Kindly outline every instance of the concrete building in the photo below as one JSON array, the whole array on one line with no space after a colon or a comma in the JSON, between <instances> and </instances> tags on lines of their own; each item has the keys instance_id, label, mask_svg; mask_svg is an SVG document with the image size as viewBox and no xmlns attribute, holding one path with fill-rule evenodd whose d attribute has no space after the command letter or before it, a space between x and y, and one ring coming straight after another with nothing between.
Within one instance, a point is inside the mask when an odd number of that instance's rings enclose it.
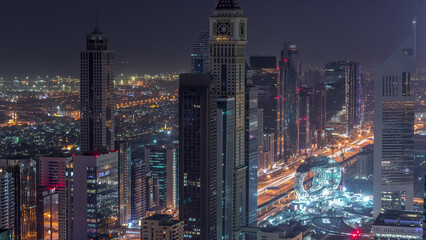
<instances>
[{"instance_id":1,"label":"concrete building","mask_svg":"<svg viewBox=\"0 0 426 240\"><path fill-rule=\"evenodd\" d=\"M374 142L374 186L373 184L374 196L373 216L375 219L378 215L386 210L413 210L414 186L413 187L414 177L413 169L414 167L414 97L411 93L410 87L411 74L415 68L415 21L413 21L413 31L404 41L385 61L376 71L375 90Z\"/></svg>"},{"instance_id":2,"label":"concrete building","mask_svg":"<svg viewBox=\"0 0 426 240\"><path fill-rule=\"evenodd\" d=\"M81 51L80 56L81 69L80 88L81 110L81 129L80 144L81 152L94 151L105 148L109 150L114 150L114 119L113 114L115 105L114 98L114 52L108 49L108 36L100 31L96 22L96 26L91 34L87 34L87 43L86 50Z\"/></svg>"},{"instance_id":3,"label":"concrete building","mask_svg":"<svg viewBox=\"0 0 426 240\"><path fill-rule=\"evenodd\" d=\"M119 171L119 209L120 207L119 221L120 225L127 225L131 219L131 198L132 194L131 181L132 177L131 176L131 165L132 161L131 154L131 143L128 141L115 141L115 148L119 153L118 163Z\"/></svg>"},{"instance_id":4,"label":"concrete building","mask_svg":"<svg viewBox=\"0 0 426 240\"><path fill-rule=\"evenodd\" d=\"M159 215L157 214L142 220L141 227L141 239L144 240L184 240L184 222L175 220L169 215Z\"/></svg>"}]
</instances>

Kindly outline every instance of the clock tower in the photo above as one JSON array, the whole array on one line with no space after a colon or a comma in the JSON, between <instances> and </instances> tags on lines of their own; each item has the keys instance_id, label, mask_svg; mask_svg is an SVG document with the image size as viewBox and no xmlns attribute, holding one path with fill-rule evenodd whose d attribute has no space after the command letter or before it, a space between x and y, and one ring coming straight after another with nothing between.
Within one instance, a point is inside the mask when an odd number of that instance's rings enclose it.
<instances>
[{"instance_id":1,"label":"clock tower","mask_svg":"<svg viewBox=\"0 0 426 240\"><path fill-rule=\"evenodd\" d=\"M235 120L233 124L235 128L234 136L233 140L234 144L234 172L233 187L232 191L233 195L233 213L225 213L224 218L232 218L232 228L233 236L229 236L226 230L227 224L225 224L223 231L224 239L240 239L240 228L247 225L247 180L247 167L245 161L245 80L246 69L245 48L247 42L247 19L244 15L244 11L239 6L237 0L220 0L210 19L209 32L211 74L215 77L218 97L222 97L235 98Z\"/></svg>"}]
</instances>

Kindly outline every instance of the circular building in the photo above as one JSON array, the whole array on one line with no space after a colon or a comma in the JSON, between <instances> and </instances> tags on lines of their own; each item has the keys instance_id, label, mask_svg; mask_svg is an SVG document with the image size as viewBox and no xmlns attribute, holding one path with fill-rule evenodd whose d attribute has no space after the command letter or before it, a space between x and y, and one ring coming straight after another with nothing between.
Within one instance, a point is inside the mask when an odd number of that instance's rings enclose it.
<instances>
[{"instance_id":1,"label":"circular building","mask_svg":"<svg viewBox=\"0 0 426 240\"><path fill-rule=\"evenodd\" d=\"M330 196L334 193L340 184L342 175L341 168L338 162L333 159L329 157L323 156L314 156L316 157L311 157L305 160L305 162L301 164L297 170L295 175L294 188L299 200L315 201L325 197ZM312 185L309 189L305 189L304 184L304 180L307 175L312 171L313 173Z\"/></svg>"}]
</instances>

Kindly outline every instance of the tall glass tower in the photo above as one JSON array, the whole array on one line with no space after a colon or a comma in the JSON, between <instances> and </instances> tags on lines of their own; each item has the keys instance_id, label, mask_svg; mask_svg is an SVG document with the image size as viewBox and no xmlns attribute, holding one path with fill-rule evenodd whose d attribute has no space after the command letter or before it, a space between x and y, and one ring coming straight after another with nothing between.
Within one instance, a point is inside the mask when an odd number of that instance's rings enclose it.
<instances>
[{"instance_id":1,"label":"tall glass tower","mask_svg":"<svg viewBox=\"0 0 426 240\"><path fill-rule=\"evenodd\" d=\"M413 20L413 32L385 61L376 71L375 88L375 100L374 133L375 137L374 152L374 184L373 186L374 194L373 217L375 218L382 212L389 210L413 210L414 174L413 175L414 162L414 97L411 93L411 89L410 81L411 75L415 69L415 20Z\"/></svg>"}]
</instances>

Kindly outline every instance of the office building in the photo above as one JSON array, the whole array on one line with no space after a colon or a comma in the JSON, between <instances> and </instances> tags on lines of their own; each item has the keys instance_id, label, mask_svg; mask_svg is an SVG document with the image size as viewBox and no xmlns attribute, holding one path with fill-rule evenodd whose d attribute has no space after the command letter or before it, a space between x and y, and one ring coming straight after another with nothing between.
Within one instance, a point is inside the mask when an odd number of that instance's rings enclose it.
<instances>
[{"instance_id":1,"label":"office building","mask_svg":"<svg viewBox=\"0 0 426 240\"><path fill-rule=\"evenodd\" d=\"M296 45L292 43L285 43L282 52L281 50L280 71L280 84L283 88L283 95L282 99L284 102L284 157L287 163L291 158L298 156L299 152L299 96L301 81L301 64L299 58L299 52Z\"/></svg>"},{"instance_id":2,"label":"office building","mask_svg":"<svg viewBox=\"0 0 426 240\"><path fill-rule=\"evenodd\" d=\"M361 112L360 111L360 94L362 93L362 89L360 86L360 72L359 63L352 61L336 61L330 62L325 66L325 81L327 92L327 112L326 116L327 120L327 137L329 143L334 143L337 139L346 137L350 135L360 123Z\"/></svg>"},{"instance_id":3,"label":"office building","mask_svg":"<svg viewBox=\"0 0 426 240\"><path fill-rule=\"evenodd\" d=\"M132 160L131 177L131 186L132 190L131 201L131 218L133 221L137 221L146 217L147 208L148 209L152 208L153 197L151 189L152 189L152 176L148 169L147 165L142 159L139 158Z\"/></svg>"},{"instance_id":4,"label":"office building","mask_svg":"<svg viewBox=\"0 0 426 240\"><path fill-rule=\"evenodd\" d=\"M67 171L72 163L72 157L40 157L37 165L38 173L38 194L40 198L45 199L48 203L52 202L50 198L53 194L58 202L56 207L58 211L58 239L66 239L67 233L67 221L69 221L67 205L68 198L67 193ZM37 211L39 220L44 220L44 211ZM38 221L39 228L38 233L43 235L42 227L43 229L43 222ZM52 189L54 193L50 193Z\"/></svg>"},{"instance_id":5,"label":"office building","mask_svg":"<svg viewBox=\"0 0 426 240\"><path fill-rule=\"evenodd\" d=\"M13 229L1 229L0 227L0 239L5 240L12 240L16 239L14 237Z\"/></svg>"},{"instance_id":6,"label":"office building","mask_svg":"<svg viewBox=\"0 0 426 240\"><path fill-rule=\"evenodd\" d=\"M394 211L385 211L384 213L380 213L373 223L372 231L375 240L381 240L396 239L401 240L416 239L420 240L423 239L422 214L418 212L402 211Z\"/></svg>"},{"instance_id":7,"label":"office building","mask_svg":"<svg viewBox=\"0 0 426 240\"><path fill-rule=\"evenodd\" d=\"M177 173L178 165L176 149L174 147L163 145L157 145L155 146L149 146L145 147L145 159L146 163L149 163L149 169L152 174L155 185L158 190L158 196L155 197L155 205L165 208L175 208L177 205Z\"/></svg>"},{"instance_id":8,"label":"office building","mask_svg":"<svg viewBox=\"0 0 426 240\"><path fill-rule=\"evenodd\" d=\"M119 221L120 225L124 225L128 224L131 219L131 197L132 193L131 182L132 177L131 176L131 166L132 162L131 155L131 143L128 141L115 141L115 148L119 154L118 160L119 176L119 204L120 208Z\"/></svg>"},{"instance_id":9,"label":"office building","mask_svg":"<svg viewBox=\"0 0 426 240\"><path fill-rule=\"evenodd\" d=\"M325 146L327 142L326 141L326 106L327 108L326 101L326 89L324 83L319 83L321 84L316 85L313 91L310 112L309 118L310 122L310 138L312 146L316 148L320 148Z\"/></svg>"},{"instance_id":10,"label":"office building","mask_svg":"<svg viewBox=\"0 0 426 240\"><path fill-rule=\"evenodd\" d=\"M235 98L235 133L234 137L235 149L234 189L235 193L233 214L234 218L233 225L234 239L238 239L240 235L240 227L247 225L246 212L247 207L246 200L247 188L246 184L247 172L247 167L245 163L245 120L246 116L245 111L245 82L246 76L245 47L247 43L247 19L244 15L244 11L239 6L237 0L220 0L217 5L210 19L210 42L211 72L216 82L216 88L218 96L229 96Z\"/></svg>"},{"instance_id":11,"label":"office building","mask_svg":"<svg viewBox=\"0 0 426 240\"><path fill-rule=\"evenodd\" d=\"M77 155L73 157L73 184L72 227L71 231L72 235L72 239L77 240L111 238L117 237L119 224L118 220L119 216L119 179L118 158L119 152L88 152L83 155Z\"/></svg>"},{"instance_id":12,"label":"office building","mask_svg":"<svg viewBox=\"0 0 426 240\"><path fill-rule=\"evenodd\" d=\"M217 123L217 98L215 92L215 83L211 75L205 74L181 74L179 80L179 202L179 217L180 221L184 221L185 227L185 239L216 240L217 236L217 147L217 137L216 133Z\"/></svg>"},{"instance_id":13,"label":"office building","mask_svg":"<svg viewBox=\"0 0 426 240\"><path fill-rule=\"evenodd\" d=\"M80 55L81 69L80 90L81 112L81 118L80 122L81 126L80 147L82 153L95 150L103 149L114 150L114 119L113 114L115 105L114 100L114 52L108 49L108 36L100 32L97 22L96 26L91 34L87 34L87 43L86 50L81 51Z\"/></svg>"},{"instance_id":14,"label":"office building","mask_svg":"<svg viewBox=\"0 0 426 240\"><path fill-rule=\"evenodd\" d=\"M299 94L299 126L299 152L308 152L312 149L311 142L311 133L310 118L312 109L313 93L312 88L302 87Z\"/></svg>"},{"instance_id":15,"label":"office building","mask_svg":"<svg viewBox=\"0 0 426 240\"><path fill-rule=\"evenodd\" d=\"M0 202L1 209L0 211L2 218L0 222L7 229L13 228L15 239L20 240L31 240L37 238L36 195L36 162L31 159L0 159L0 174L2 182L2 187ZM13 187L11 185L13 180Z\"/></svg>"},{"instance_id":16,"label":"office building","mask_svg":"<svg viewBox=\"0 0 426 240\"><path fill-rule=\"evenodd\" d=\"M144 240L184 240L184 222L182 221L175 220L169 215L159 215L157 214L142 220L141 227L141 239Z\"/></svg>"},{"instance_id":17,"label":"office building","mask_svg":"<svg viewBox=\"0 0 426 240\"><path fill-rule=\"evenodd\" d=\"M60 225L64 225L64 223L60 223L59 216L60 209L59 206L59 194L55 190L55 188L38 187L37 200L37 239L66 239L65 237L66 235L61 234L62 236L60 238Z\"/></svg>"},{"instance_id":18,"label":"office building","mask_svg":"<svg viewBox=\"0 0 426 240\"><path fill-rule=\"evenodd\" d=\"M404 41L384 62L376 71L375 90L374 145L374 185L373 183L374 197L373 216L375 219L378 215L386 210L413 210L414 185L413 187L414 175L413 171L414 165L414 97L411 93L410 84L411 74L414 70L415 66L415 20L413 31Z\"/></svg>"},{"instance_id":19,"label":"office building","mask_svg":"<svg viewBox=\"0 0 426 240\"><path fill-rule=\"evenodd\" d=\"M235 98L218 98L217 106L218 110L217 114L218 118L217 123L217 136L218 140L217 146L218 168L218 191L218 229L217 233L222 235L222 239L226 239L231 240L233 235L233 214L232 216L233 208L234 184L234 166L235 162L234 143L234 135L233 135L235 128Z\"/></svg>"},{"instance_id":20,"label":"office building","mask_svg":"<svg viewBox=\"0 0 426 240\"><path fill-rule=\"evenodd\" d=\"M191 73L210 73L210 65L209 44L209 30L201 30L198 34L198 38L197 42L193 45L191 53Z\"/></svg>"},{"instance_id":21,"label":"office building","mask_svg":"<svg viewBox=\"0 0 426 240\"><path fill-rule=\"evenodd\" d=\"M252 72L252 76L248 81L250 86L255 86L259 88L258 95L258 108L263 110L263 132L268 133L273 133L276 138L275 145L276 152L274 158L276 160L281 159L284 155L284 145L283 138L284 134L283 121L283 111L284 103L283 96L280 96L279 90L281 89L279 83L279 72L277 69L277 61L275 56L250 56L250 69Z\"/></svg>"},{"instance_id":22,"label":"office building","mask_svg":"<svg viewBox=\"0 0 426 240\"><path fill-rule=\"evenodd\" d=\"M270 169L274 164L274 139L274 134L272 133L264 133L263 136L263 150L261 155L259 155L259 169Z\"/></svg>"},{"instance_id":23,"label":"office building","mask_svg":"<svg viewBox=\"0 0 426 240\"><path fill-rule=\"evenodd\" d=\"M257 185L258 163L258 150L259 142L258 144L259 135L258 126L259 116L258 101L258 97L259 87L248 87L246 90L246 139L245 141L246 145L246 151L245 155L246 159L246 164L248 168L247 179L247 226L253 227L257 227Z\"/></svg>"},{"instance_id":24,"label":"office building","mask_svg":"<svg viewBox=\"0 0 426 240\"><path fill-rule=\"evenodd\" d=\"M373 172L373 157L374 159L373 151L373 147L370 145L361 149L361 150L356 156L356 173L355 177L361 179L367 179L372 176Z\"/></svg>"}]
</instances>

